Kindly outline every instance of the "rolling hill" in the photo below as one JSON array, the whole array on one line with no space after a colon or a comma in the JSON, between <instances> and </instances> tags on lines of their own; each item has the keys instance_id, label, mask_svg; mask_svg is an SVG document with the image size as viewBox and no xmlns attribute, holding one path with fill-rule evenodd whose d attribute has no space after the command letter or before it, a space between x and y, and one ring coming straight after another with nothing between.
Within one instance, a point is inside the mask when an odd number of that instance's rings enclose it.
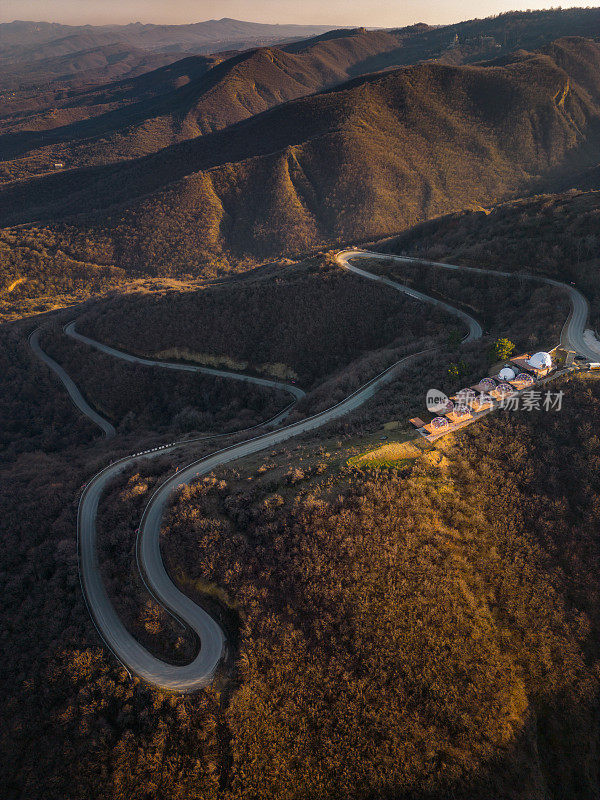
<instances>
[{"instance_id":1,"label":"rolling hill","mask_svg":"<svg viewBox=\"0 0 600 800\"><path fill-rule=\"evenodd\" d=\"M310 37L328 30L327 26L264 25L226 19L191 25L163 26L134 24L125 26L69 26L53 23L17 21L0 25L0 119L17 113L16 130L23 115L35 114L28 127L33 130L49 128L64 124L65 118L59 113L63 106L76 106L80 113L71 114L67 122L95 115L93 96L89 99L87 115L80 112L83 106L79 97L71 98L71 90L102 85L118 80L135 76L173 62L187 53L206 55L218 50L226 55L240 50ZM59 112L54 119L43 119L48 109ZM42 111L41 119L35 115Z\"/></svg>"},{"instance_id":2,"label":"rolling hill","mask_svg":"<svg viewBox=\"0 0 600 800\"><path fill-rule=\"evenodd\" d=\"M226 18L184 25L161 25L134 23L127 25L94 26L90 25L74 26L46 22L22 21L0 24L0 59L7 61L29 59L38 60L79 51L111 43L124 43L139 49L155 52L169 52L177 50L184 52L208 53L225 49L235 49L286 40L306 38L329 30L329 26L317 25L284 25L255 23Z\"/></svg>"},{"instance_id":3,"label":"rolling hill","mask_svg":"<svg viewBox=\"0 0 600 800\"><path fill-rule=\"evenodd\" d=\"M15 93L6 88L0 95L4 112L0 120L0 133L23 133L21 139L27 149L29 141L35 150L36 142L43 146L44 132L58 128L76 132L71 125L122 109L122 115L110 115L107 120L127 120L130 106L138 106L137 118L144 115L142 109L156 107L146 103L156 97L173 92L198 78L224 59L217 56L191 56L180 60L166 54L150 54L140 51L123 50L121 44L58 59L51 59L45 68L46 62L30 65L33 74L43 69L59 71L68 63L82 67L77 79L58 80L43 89L32 87ZM122 74L120 79L106 85L99 79L109 71ZM88 80L98 85L76 87ZM154 69L146 69L153 62L164 66Z\"/></svg>"},{"instance_id":4,"label":"rolling hill","mask_svg":"<svg viewBox=\"0 0 600 800\"><path fill-rule=\"evenodd\" d=\"M163 85L164 70L159 69L127 85L127 95L124 99L121 82L109 83L114 71L130 77L143 70L143 51L129 51L142 45L142 36L118 46L122 54L102 67L97 50L84 50L70 56L22 65L26 76L71 69L83 63L85 69L72 78L63 73L63 83L49 83L47 97L42 92L35 103L31 98L19 109L20 95L2 99L8 110L0 121L0 152L3 163L0 178L8 181L51 172L53 162L60 161L72 167L109 163L139 157L176 143L227 127L286 101L334 87L354 77L426 61L452 65L506 57L514 50L529 50L545 46L560 36L600 36L600 11L596 8L512 13L435 28L421 24L389 31L333 30L308 39L231 54L212 55L210 64L201 57L197 66L188 58L173 70L190 73L167 94L161 91L151 92L152 97L162 93L161 102L148 102L150 84ZM66 84L72 89L87 77L103 86L73 93L56 90ZM149 54L148 58L174 59L173 51ZM97 65L86 72L85 66L91 62Z\"/></svg>"},{"instance_id":5,"label":"rolling hill","mask_svg":"<svg viewBox=\"0 0 600 800\"><path fill-rule=\"evenodd\" d=\"M221 259L225 265L385 236L437 215L523 194L600 160L600 45L590 40L566 38L535 54L519 54L499 62L461 67L427 64L360 78L329 91L287 103L217 133L199 137L122 164L76 170L6 186L0 193L0 217L5 225L41 221L74 225L66 236L78 239L81 233L103 243L105 258L129 270L181 273L201 272L207 260Z\"/></svg>"},{"instance_id":6,"label":"rolling hill","mask_svg":"<svg viewBox=\"0 0 600 800\"><path fill-rule=\"evenodd\" d=\"M0 70L0 86L5 91L9 90L33 88L39 91L39 87L48 84L56 84L48 88L57 91L61 88L71 88L88 86L137 76L178 60L181 54L152 53L119 43L110 43L62 55L50 56L44 59L15 62ZM3 116L7 113L3 107Z\"/></svg>"},{"instance_id":7,"label":"rolling hill","mask_svg":"<svg viewBox=\"0 0 600 800\"><path fill-rule=\"evenodd\" d=\"M1 123L2 129L11 135L0 140L0 156L5 160L19 159L13 169L26 171L29 164L35 174L43 170L43 165L59 158L73 165L102 164L146 154L180 141L219 130L280 104L339 84L349 79L364 62L398 47L401 37L395 34L358 29L330 34L303 42L290 52L285 48L264 48L243 52L225 60L196 56L147 74L129 85L128 94L132 102L124 102L121 82L70 98L49 114L47 108L37 114L14 117ZM167 85L171 91L148 91L149 87L165 87L165 77L175 73L180 75L178 83ZM162 98L157 102L153 97L160 93ZM89 108L90 121L84 120Z\"/></svg>"},{"instance_id":8,"label":"rolling hill","mask_svg":"<svg viewBox=\"0 0 600 800\"><path fill-rule=\"evenodd\" d=\"M377 250L424 255L428 258L487 268L541 273L565 281L571 281L582 290L590 304L590 323L596 330L600 330L600 238L598 234L598 210L600 206L600 193L597 186L592 191L572 190L563 193L543 194L507 202L486 210L458 212L423 223L383 242L377 242ZM576 178L575 185L582 183Z\"/></svg>"}]
</instances>

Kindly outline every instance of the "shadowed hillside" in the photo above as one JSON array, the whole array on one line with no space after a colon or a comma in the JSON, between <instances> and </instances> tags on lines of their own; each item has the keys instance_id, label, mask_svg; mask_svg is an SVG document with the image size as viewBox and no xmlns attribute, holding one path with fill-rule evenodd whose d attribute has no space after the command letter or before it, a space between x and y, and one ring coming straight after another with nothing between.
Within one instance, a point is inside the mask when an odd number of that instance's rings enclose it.
<instances>
[{"instance_id":1,"label":"shadowed hillside","mask_svg":"<svg viewBox=\"0 0 600 800\"><path fill-rule=\"evenodd\" d=\"M100 164L141 156L186 139L221 129L288 100L304 96L340 84L349 78L426 61L455 65L493 58L502 58L514 50L534 50L559 37L578 35L600 36L600 11L596 8L508 14L436 28L420 25L386 31L334 30L312 38L237 54L228 59L224 53L212 60L216 67L203 76L196 70L182 90L183 83L172 87L177 90L160 102L148 103L147 85L154 80L151 72L147 81L141 83L136 103L134 82L128 103L122 104L118 87L107 86L99 93L97 89L71 97L58 97L56 92L37 113L30 102L24 112L0 121L0 130L13 135L0 139L0 158L4 159L3 178L17 179L47 172L52 169L52 159L64 161L70 166ZM97 80L103 83L110 79L110 67L106 67L104 80L96 69ZM24 66L26 75L36 71L39 62ZM154 79L161 85L164 71L158 70ZM91 58L88 52L77 54L84 63ZM123 55L121 69L125 69L129 59ZM57 69L51 63L45 70Z\"/></svg>"},{"instance_id":2,"label":"shadowed hillside","mask_svg":"<svg viewBox=\"0 0 600 800\"><path fill-rule=\"evenodd\" d=\"M158 114L156 109L176 108L183 87L196 82L223 58L208 56L195 56L179 60L148 72L144 70L130 51L120 52L117 46L76 55L85 64L108 57L106 51L118 50L113 69L130 71L131 75L113 83L85 90L77 89L65 91L63 83L54 84L43 90L32 89L19 93L3 92L3 115L0 119L0 150L9 161L0 170L4 177L43 172L53 169L53 161L63 157L71 166L79 149L98 151L97 157L101 162L99 138L93 134L125 128L133 122ZM173 56L142 54L142 65L153 59L159 63L172 62ZM147 145L150 152L173 140L168 136L164 141L158 137L154 147ZM51 159L50 145L52 141L65 141L64 145L54 146L55 154ZM134 134L130 131L130 153L134 153L136 148ZM22 156L26 159L15 164L10 163L10 158ZM113 160L117 155L106 155L106 161ZM77 141L87 137L83 148ZM157 100L170 95L171 99ZM51 61L51 68L55 69L55 62ZM35 63L31 68L37 70Z\"/></svg>"},{"instance_id":3,"label":"shadowed hillside","mask_svg":"<svg viewBox=\"0 0 600 800\"><path fill-rule=\"evenodd\" d=\"M397 47L401 37L387 32L342 31L305 42L288 53L286 49L266 48L245 52L224 60L213 57L212 65L206 57L194 57L142 76L128 85L127 96L123 97L122 84L106 86L88 93L80 93L49 113L27 114L0 123L7 134L0 139L0 157L5 161L20 159L16 164L4 167L7 174L15 177L48 170L52 158L62 158L72 166L107 163L153 152L174 143L219 130L280 104L347 81L361 62ZM179 81L170 81L169 75L180 73Z\"/></svg>"},{"instance_id":4,"label":"shadowed hillside","mask_svg":"<svg viewBox=\"0 0 600 800\"><path fill-rule=\"evenodd\" d=\"M136 294L99 306L77 323L80 332L123 350L163 358L179 358L198 363L229 366L285 380L295 379L302 388L307 390L361 356L384 347L414 342L444 334L455 322L443 314L431 313L423 318L421 305L397 293L344 271L324 259L312 259L293 268L280 269L261 280L227 281L221 286L195 291L140 295Z\"/></svg>"},{"instance_id":5,"label":"shadowed hillside","mask_svg":"<svg viewBox=\"0 0 600 800\"><path fill-rule=\"evenodd\" d=\"M600 193L596 191L584 192L574 190L563 194L542 195L507 203L485 211L461 212L422 224L386 241L377 243L376 250L413 254L436 260L444 259L453 262L488 268L539 273L551 276L563 281L572 281L581 289L590 302L592 326L600 331L600 239L598 222L600 203Z\"/></svg>"},{"instance_id":6,"label":"shadowed hillside","mask_svg":"<svg viewBox=\"0 0 600 800\"><path fill-rule=\"evenodd\" d=\"M105 241L105 258L129 269L172 273L199 271L208 258L221 258L225 264L383 236L436 215L521 194L572 169L580 169L600 161L598 89L600 45L590 40L565 39L543 52L512 57L507 64L454 67L429 64L360 79L328 92L291 102L223 131L164 149L157 154L123 164L71 171L6 187L0 194L0 215L6 224L66 218L87 236Z\"/></svg>"}]
</instances>

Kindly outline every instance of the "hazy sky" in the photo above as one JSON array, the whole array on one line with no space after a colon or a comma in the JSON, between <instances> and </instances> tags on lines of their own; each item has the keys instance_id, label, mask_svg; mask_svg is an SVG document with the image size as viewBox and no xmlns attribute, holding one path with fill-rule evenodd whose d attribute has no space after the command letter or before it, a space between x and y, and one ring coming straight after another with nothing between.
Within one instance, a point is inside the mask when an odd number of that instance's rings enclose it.
<instances>
[{"instance_id":1,"label":"hazy sky","mask_svg":"<svg viewBox=\"0 0 600 800\"><path fill-rule=\"evenodd\" d=\"M260 22L322 24L341 26L392 27L423 21L431 24L445 23L494 14L515 9L537 9L550 7L553 2L531 0L508 2L497 0L366 0L241 0L221 0L215 3L204 0L0 0L0 21L10 21L15 19L52 21L76 24L126 23L131 21L173 23L197 22L207 19L227 17ZM564 8L584 5L586 0L561 0L560 5ZM591 2L590 6L599 6L600 2Z\"/></svg>"}]
</instances>

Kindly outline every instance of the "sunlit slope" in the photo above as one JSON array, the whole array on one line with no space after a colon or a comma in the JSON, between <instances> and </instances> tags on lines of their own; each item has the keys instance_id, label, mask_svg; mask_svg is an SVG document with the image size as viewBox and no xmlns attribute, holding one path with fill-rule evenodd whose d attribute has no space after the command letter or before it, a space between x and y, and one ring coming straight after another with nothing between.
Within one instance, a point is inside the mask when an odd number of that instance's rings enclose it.
<instances>
[{"instance_id":1,"label":"sunlit slope","mask_svg":"<svg viewBox=\"0 0 600 800\"><path fill-rule=\"evenodd\" d=\"M195 139L125 164L73 171L8 187L0 194L0 214L5 223L68 219L79 228L109 241L121 266L187 271L200 268L205 260L218 254L229 260L270 256L385 235L439 214L520 194L572 170L595 163L598 159L600 46L592 40L560 40L545 52L521 55L503 64L454 67L427 64L356 80L337 89L286 104L219 133Z\"/></svg>"},{"instance_id":2,"label":"sunlit slope","mask_svg":"<svg viewBox=\"0 0 600 800\"><path fill-rule=\"evenodd\" d=\"M46 169L50 157L61 158L73 166L109 163L155 152L164 147L222 129L280 104L343 83L360 69L360 65L399 47L401 36L383 31L348 30L291 45L291 49L270 47L247 51L228 58L193 56L126 82L119 82L77 94L53 107L51 114L44 106L39 112L7 117L0 125L8 135L0 138L0 160L18 162L7 170L14 177L22 177Z\"/></svg>"}]
</instances>

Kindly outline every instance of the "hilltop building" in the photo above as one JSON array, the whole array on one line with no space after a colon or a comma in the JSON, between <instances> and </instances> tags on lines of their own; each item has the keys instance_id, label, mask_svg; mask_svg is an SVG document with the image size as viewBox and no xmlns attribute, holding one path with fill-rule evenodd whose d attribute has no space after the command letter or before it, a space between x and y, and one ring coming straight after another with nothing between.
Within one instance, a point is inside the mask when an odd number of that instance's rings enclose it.
<instances>
[{"instance_id":1,"label":"hilltop building","mask_svg":"<svg viewBox=\"0 0 600 800\"><path fill-rule=\"evenodd\" d=\"M511 381L516 377L517 373L511 366L506 366L500 370L498 374L498 379L502 381Z\"/></svg>"},{"instance_id":2,"label":"hilltop building","mask_svg":"<svg viewBox=\"0 0 600 800\"><path fill-rule=\"evenodd\" d=\"M459 390L444 407L435 410L438 415L426 423L418 416L409 421L431 442L448 433L460 429L518 393L529 389L555 369L551 353L540 351L532 355L524 354L513 358L499 370L497 375L481 378L477 384ZM561 360L560 354L553 351L558 364Z\"/></svg>"},{"instance_id":3,"label":"hilltop building","mask_svg":"<svg viewBox=\"0 0 600 800\"><path fill-rule=\"evenodd\" d=\"M511 364L516 365L521 372L528 372L533 375L536 379L543 378L552 371L553 367L552 357L549 352L539 351L532 355L524 354L511 359Z\"/></svg>"}]
</instances>

